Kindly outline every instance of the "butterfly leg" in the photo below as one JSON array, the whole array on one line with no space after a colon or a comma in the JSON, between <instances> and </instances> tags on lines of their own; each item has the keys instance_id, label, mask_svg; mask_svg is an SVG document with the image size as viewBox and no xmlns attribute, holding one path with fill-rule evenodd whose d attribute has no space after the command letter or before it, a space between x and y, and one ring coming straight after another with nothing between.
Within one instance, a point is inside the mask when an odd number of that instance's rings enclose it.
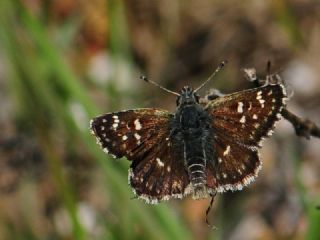
<instances>
[{"instance_id":1,"label":"butterfly leg","mask_svg":"<svg viewBox=\"0 0 320 240\"><path fill-rule=\"evenodd\" d=\"M209 205L206 211L206 216L205 220L208 226L212 228L213 229L217 229L216 226L213 225L209 223L208 218L209 213L212 208L213 203L216 195L216 192L210 194L211 198L210 204Z\"/></svg>"}]
</instances>

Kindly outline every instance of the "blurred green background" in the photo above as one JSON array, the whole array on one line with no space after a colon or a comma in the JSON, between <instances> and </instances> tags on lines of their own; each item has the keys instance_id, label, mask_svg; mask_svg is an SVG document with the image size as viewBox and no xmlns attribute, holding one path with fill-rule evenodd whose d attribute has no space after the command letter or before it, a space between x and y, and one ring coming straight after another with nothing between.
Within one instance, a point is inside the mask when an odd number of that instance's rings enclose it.
<instances>
[{"instance_id":1,"label":"blurred green background","mask_svg":"<svg viewBox=\"0 0 320 240\"><path fill-rule=\"evenodd\" d=\"M308 117L320 124L320 2L304 0L243 1L191 0L187 1L105 0L0 0L0 239L235 239L320 239L320 210L315 209L320 205L320 139L303 140L296 137L290 124L283 120L279 122L272 138L264 142L262 156L264 167L256 181L242 191L218 196L209 217L211 222L219 228L212 231L204 222L205 213L209 200L196 201L189 199L171 201L152 206L134 198L127 181L128 160L112 160L100 150L88 129L90 118L105 112L141 107L159 107L174 111L176 98L139 80L139 74L145 74L157 82L177 92L184 85L199 86L223 59L228 59L230 64L207 86L217 88L226 93L251 87L244 79L240 68L254 67L263 75L268 60L272 61L274 71L280 71L290 89L295 93L288 108L301 116Z\"/></svg>"}]
</instances>

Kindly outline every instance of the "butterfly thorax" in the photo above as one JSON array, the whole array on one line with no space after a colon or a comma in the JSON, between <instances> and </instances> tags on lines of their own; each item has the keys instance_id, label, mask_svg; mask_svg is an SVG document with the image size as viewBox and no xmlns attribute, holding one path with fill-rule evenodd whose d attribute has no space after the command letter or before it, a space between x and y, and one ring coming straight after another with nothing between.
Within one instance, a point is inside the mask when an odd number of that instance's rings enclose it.
<instances>
[{"instance_id":1,"label":"butterfly thorax","mask_svg":"<svg viewBox=\"0 0 320 240\"><path fill-rule=\"evenodd\" d=\"M205 171L208 158L207 154L208 154L206 143L210 142L210 118L206 111L199 105L197 97L191 88L185 87L178 99L179 105L174 117L173 137L173 141L183 149L183 154L185 167L188 174L191 185L191 189L193 193L193 197L197 199L207 197L206 182L206 175Z\"/></svg>"}]
</instances>

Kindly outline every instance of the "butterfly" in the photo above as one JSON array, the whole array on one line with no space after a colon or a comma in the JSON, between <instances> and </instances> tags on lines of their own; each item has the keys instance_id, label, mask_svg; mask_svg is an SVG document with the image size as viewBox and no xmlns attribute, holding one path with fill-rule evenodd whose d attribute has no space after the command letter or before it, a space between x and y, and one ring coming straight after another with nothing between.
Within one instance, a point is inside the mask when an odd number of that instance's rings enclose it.
<instances>
[{"instance_id":1,"label":"butterfly","mask_svg":"<svg viewBox=\"0 0 320 240\"><path fill-rule=\"evenodd\" d=\"M259 157L259 149L264 138L271 135L275 124L281 117L281 110L285 107L286 91L283 83L268 83L263 86L201 101L197 91L201 88L224 66L223 62L205 83L195 90L187 86L182 88L180 93L172 92L145 78L144 79L177 96L177 107L174 113L155 108L143 108L103 114L91 120L90 127L103 151L116 158L126 157L131 163L128 176L128 181L133 190L135 196L152 204L165 200L184 197L191 194L194 199L206 198L230 190L240 190L255 179L261 167L261 161Z\"/></svg>"}]
</instances>

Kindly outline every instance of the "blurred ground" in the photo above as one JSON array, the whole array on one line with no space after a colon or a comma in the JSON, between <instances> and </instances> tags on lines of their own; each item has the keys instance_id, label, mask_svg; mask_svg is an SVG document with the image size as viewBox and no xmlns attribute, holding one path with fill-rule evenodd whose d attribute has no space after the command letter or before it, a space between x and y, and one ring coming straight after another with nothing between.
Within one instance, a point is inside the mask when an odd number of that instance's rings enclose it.
<instances>
[{"instance_id":1,"label":"blurred ground","mask_svg":"<svg viewBox=\"0 0 320 240\"><path fill-rule=\"evenodd\" d=\"M127 184L127 169L129 164L126 160L114 161L104 154L96 145L88 129L89 119L101 113L136 107L158 107L175 110L175 98L139 80L139 74L145 74L157 82L177 92L184 85L197 86L208 77L222 60L227 59L230 63L209 85L227 93L252 87L244 78L240 68L255 67L263 76L266 72L266 62L272 60L273 71L279 71L294 94L288 105L288 109L303 117L308 117L320 125L320 1L297 0L293 1L278 0L266 1L219 1L203 0L199 1L95 0L57 0L53 1L29 0L12 1L2 0L0 6L0 239L247 239L320 239L320 211L315 208L320 205L320 139L299 139L288 122L281 120L272 138L265 141L261 154L264 166L256 182L241 192L229 193L217 197L209 219L217 226L218 230L211 230L204 222L205 211L209 201L177 200L151 207L132 197L132 193Z\"/></svg>"}]
</instances>

